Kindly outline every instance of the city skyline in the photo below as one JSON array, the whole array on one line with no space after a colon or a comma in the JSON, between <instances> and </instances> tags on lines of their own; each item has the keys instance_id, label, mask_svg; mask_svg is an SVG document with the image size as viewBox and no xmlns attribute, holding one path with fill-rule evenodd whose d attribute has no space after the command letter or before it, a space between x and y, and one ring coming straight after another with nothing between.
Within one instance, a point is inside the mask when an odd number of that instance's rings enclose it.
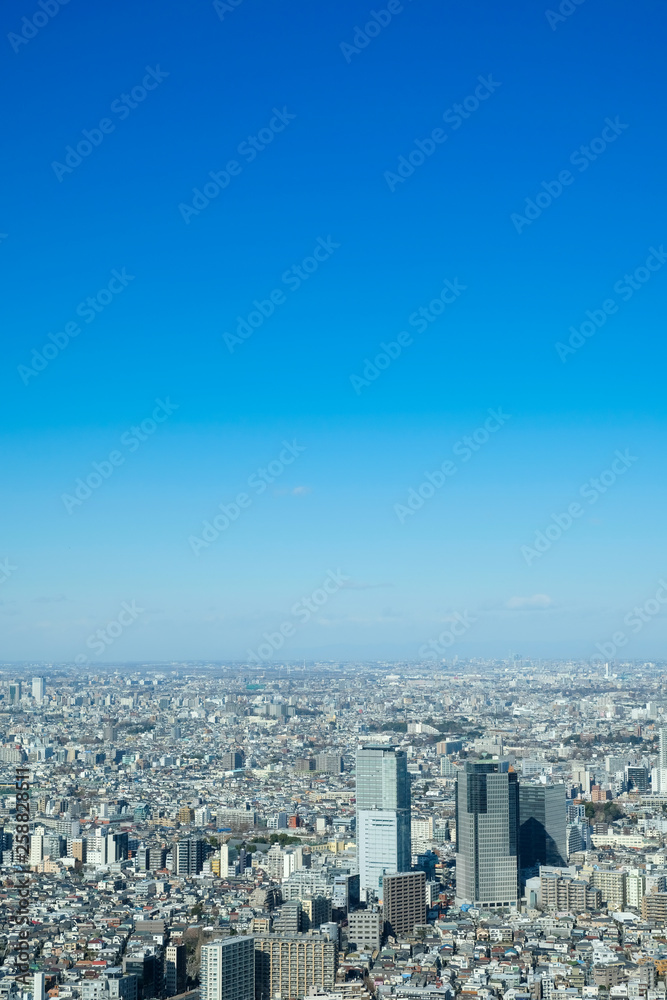
<instances>
[{"instance_id":1,"label":"city skyline","mask_svg":"<svg viewBox=\"0 0 667 1000\"><path fill-rule=\"evenodd\" d=\"M664 663L618 674L575 663L538 665L520 660L512 665L470 663L462 673L434 668L313 664L306 670L205 669L193 664L90 673L74 668L36 672L5 670L0 678L0 883L10 920L23 920L15 884L27 885L31 960L18 978L15 962L26 953L18 935L10 933L1 971L8 1000L22 1000L21 979L36 1000L59 988L76 1000L194 1000L198 988L204 1000L302 1000L317 987L330 1000L343 991L352 1000L407 999L435 987L452 1000L482 977L512 976L515 990L558 987L583 1000L606 983L648 1000L663 1000L667 961L667 794L661 780L667 737Z\"/></svg>"}]
</instances>

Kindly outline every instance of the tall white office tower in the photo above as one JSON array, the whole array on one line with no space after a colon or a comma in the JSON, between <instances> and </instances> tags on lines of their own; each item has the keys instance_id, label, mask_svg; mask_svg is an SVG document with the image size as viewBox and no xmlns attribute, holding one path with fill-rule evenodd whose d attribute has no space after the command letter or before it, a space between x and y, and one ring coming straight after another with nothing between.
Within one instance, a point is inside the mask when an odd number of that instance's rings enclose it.
<instances>
[{"instance_id":1,"label":"tall white office tower","mask_svg":"<svg viewBox=\"0 0 667 1000\"><path fill-rule=\"evenodd\" d=\"M652 770L651 777L651 789L654 794L667 795L667 727L661 727L659 730L659 746L658 759L656 765Z\"/></svg>"},{"instance_id":2,"label":"tall white office tower","mask_svg":"<svg viewBox=\"0 0 667 1000\"><path fill-rule=\"evenodd\" d=\"M203 945L201 949L200 990L200 1000L255 1000L255 949L254 938L250 936L237 936Z\"/></svg>"},{"instance_id":3,"label":"tall white office tower","mask_svg":"<svg viewBox=\"0 0 667 1000\"><path fill-rule=\"evenodd\" d=\"M409 776L407 770L407 757L404 751L385 746L366 746L358 750L356 761L356 783L357 837L360 883L360 892L365 899L370 891L381 897L381 883L383 874L409 871L411 863L411 806Z\"/></svg>"},{"instance_id":4,"label":"tall white office tower","mask_svg":"<svg viewBox=\"0 0 667 1000\"><path fill-rule=\"evenodd\" d=\"M659 730L659 768L667 770L667 727L661 727Z\"/></svg>"},{"instance_id":5,"label":"tall white office tower","mask_svg":"<svg viewBox=\"0 0 667 1000\"><path fill-rule=\"evenodd\" d=\"M42 677L32 677L32 696L38 704L41 704L44 699L45 693L45 679Z\"/></svg>"}]
</instances>

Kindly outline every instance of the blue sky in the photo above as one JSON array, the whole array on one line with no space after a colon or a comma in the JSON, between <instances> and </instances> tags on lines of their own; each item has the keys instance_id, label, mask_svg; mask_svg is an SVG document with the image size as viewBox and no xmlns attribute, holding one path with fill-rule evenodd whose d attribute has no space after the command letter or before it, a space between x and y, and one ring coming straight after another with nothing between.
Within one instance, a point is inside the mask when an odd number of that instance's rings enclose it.
<instances>
[{"instance_id":1,"label":"blue sky","mask_svg":"<svg viewBox=\"0 0 667 1000\"><path fill-rule=\"evenodd\" d=\"M633 635L622 619L654 596L664 573L664 302L666 282L664 4L593 0L548 9L414 0L388 5L243 2L232 4L170 2L142 11L122 0L112 8L12 0L3 7L5 118L0 252L6 290L3 302L0 630L4 660L149 660L332 657L417 658L423 645L445 634L445 656L593 656L619 628L629 634L619 656L662 658L667 634L662 607ZM525 556L541 532L579 500L582 511L537 557ZM592 504L580 491L627 451L631 459ZM456 467L416 510L401 514L431 474L449 460ZM307 618L293 606L318 591L330 571L341 580ZM247 481L270 462L282 467L261 492ZM200 547L192 542L218 514L217 537ZM446 633L459 614L475 621L450 643ZM482 428L498 407L508 417L491 433ZM235 520L219 511L246 493ZM280 463L286 440L298 449L291 463ZM467 461L463 439L478 434Z\"/></svg>"}]
</instances>

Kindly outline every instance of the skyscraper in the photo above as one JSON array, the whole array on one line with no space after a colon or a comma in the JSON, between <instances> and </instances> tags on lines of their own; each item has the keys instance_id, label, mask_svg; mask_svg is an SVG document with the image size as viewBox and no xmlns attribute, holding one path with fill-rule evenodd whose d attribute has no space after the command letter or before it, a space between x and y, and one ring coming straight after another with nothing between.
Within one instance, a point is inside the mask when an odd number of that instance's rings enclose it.
<instances>
[{"instance_id":1,"label":"skyscraper","mask_svg":"<svg viewBox=\"0 0 667 1000\"><path fill-rule=\"evenodd\" d=\"M667 770L667 727L661 727L659 730L659 767L663 769Z\"/></svg>"},{"instance_id":2,"label":"skyscraper","mask_svg":"<svg viewBox=\"0 0 667 1000\"><path fill-rule=\"evenodd\" d=\"M45 692L45 681L43 677L32 677L32 696L38 704L41 704L44 698Z\"/></svg>"},{"instance_id":3,"label":"skyscraper","mask_svg":"<svg viewBox=\"0 0 667 1000\"><path fill-rule=\"evenodd\" d=\"M367 746L358 750L356 761L356 788L357 836L361 893L365 896L368 891L379 892L382 874L409 871L411 863L410 811L410 789L406 753L388 746Z\"/></svg>"},{"instance_id":4,"label":"skyscraper","mask_svg":"<svg viewBox=\"0 0 667 1000\"><path fill-rule=\"evenodd\" d=\"M518 899L519 788L516 773L509 770L509 762L502 760L466 761L465 770L459 775L456 786L456 900L458 904L470 903L483 908L516 906Z\"/></svg>"},{"instance_id":5,"label":"skyscraper","mask_svg":"<svg viewBox=\"0 0 667 1000\"><path fill-rule=\"evenodd\" d=\"M667 794L667 727L661 727L659 730L659 747L658 758L656 766L652 771L652 793L664 795Z\"/></svg>"},{"instance_id":6,"label":"skyscraper","mask_svg":"<svg viewBox=\"0 0 667 1000\"><path fill-rule=\"evenodd\" d=\"M532 868L539 864L558 866L567 865L566 832L566 801L564 784L549 785L520 783L519 789L520 836L519 843L520 868L524 869Z\"/></svg>"},{"instance_id":7,"label":"skyscraper","mask_svg":"<svg viewBox=\"0 0 667 1000\"><path fill-rule=\"evenodd\" d=\"M200 990L200 1000L255 1000L255 946L253 936L237 936L203 945L201 949Z\"/></svg>"}]
</instances>

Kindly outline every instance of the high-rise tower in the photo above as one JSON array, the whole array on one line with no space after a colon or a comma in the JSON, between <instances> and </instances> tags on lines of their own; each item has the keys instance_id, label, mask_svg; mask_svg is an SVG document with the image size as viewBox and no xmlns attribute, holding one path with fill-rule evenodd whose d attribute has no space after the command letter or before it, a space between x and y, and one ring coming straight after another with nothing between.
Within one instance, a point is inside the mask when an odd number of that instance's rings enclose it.
<instances>
[{"instance_id":1,"label":"high-rise tower","mask_svg":"<svg viewBox=\"0 0 667 1000\"><path fill-rule=\"evenodd\" d=\"M466 761L465 770L458 776L456 791L456 903L470 903L483 908L496 908L516 906L518 898L519 797L517 776L506 760L494 760Z\"/></svg>"},{"instance_id":2,"label":"high-rise tower","mask_svg":"<svg viewBox=\"0 0 667 1000\"><path fill-rule=\"evenodd\" d=\"M410 786L405 752L388 746L367 746L358 750L356 764L357 839L359 860L360 890L364 895L370 890L381 896L381 880L384 873L407 872L411 867L410 814Z\"/></svg>"},{"instance_id":3,"label":"high-rise tower","mask_svg":"<svg viewBox=\"0 0 667 1000\"><path fill-rule=\"evenodd\" d=\"M567 864L566 834L566 807L565 786L561 784L546 785L521 783L519 789L520 835L519 841L520 869L526 869L538 865L563 866Z\"/></svg>"}]
</instances>

